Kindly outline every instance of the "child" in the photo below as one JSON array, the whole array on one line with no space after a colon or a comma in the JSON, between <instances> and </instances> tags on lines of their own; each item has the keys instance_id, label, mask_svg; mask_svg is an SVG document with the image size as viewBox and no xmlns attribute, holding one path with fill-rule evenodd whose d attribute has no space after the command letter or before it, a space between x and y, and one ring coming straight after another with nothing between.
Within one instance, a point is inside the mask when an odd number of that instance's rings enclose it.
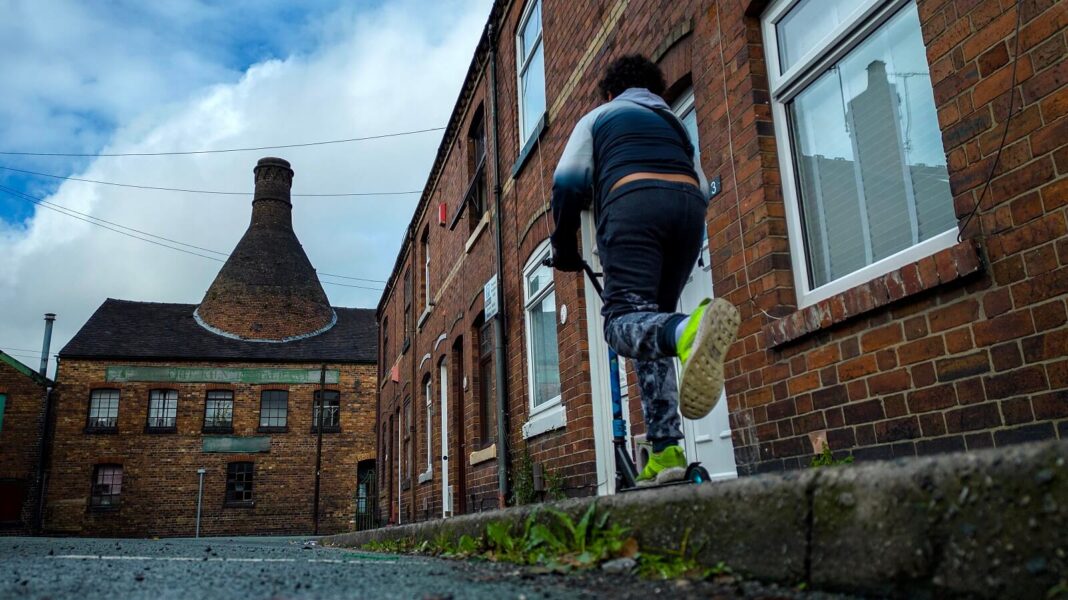
<instances>
[{"instance_id":1,"label":"child","mask_svg":"<svg viewBox=\"0 0 1068 600\"><path fill-rule=\"evenodd\" d=\"M723 391L723 360L735 338L740 320L737 310L725 300L704 300L690 316L674 312L683 288L695 264L702 245L709 188L686 131L660 96L666 87L658 66L640 55L622 57L610 65L599 87L607 101L577 122L554 174L552 206L556 227L551 237L554 267L562 271L581 271L583 263L575 241L582 211L592 198L595 210L599 254L604 273L604 332L608 344L620 355L632 359L640 387L647 437L654 450L638 479L640 486L682 478L687 462L678 442L683 436L678 412L693 420L709 414ZM681 386L676 388L675 356L683 363Z\"/></svg>"}]
</instances>

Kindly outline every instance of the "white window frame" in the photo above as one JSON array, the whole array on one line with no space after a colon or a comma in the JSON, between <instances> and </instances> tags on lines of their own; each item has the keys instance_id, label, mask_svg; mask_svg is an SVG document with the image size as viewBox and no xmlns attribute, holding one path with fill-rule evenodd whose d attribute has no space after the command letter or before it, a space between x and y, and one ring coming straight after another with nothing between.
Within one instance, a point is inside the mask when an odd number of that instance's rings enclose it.
<instances>
[{"instance_id":1,"label":"white window frame","mask_svg":"<svg viewBox=\"0 0 1068 600\"><path fill-rule=\"evenodd\" d=\"M523 79L532 59L539 50L544 54L543 41L543 21L539 26L537 38L530 46L531 50L526 56L522 55L523 40L522 38L523 32L533 13L535 7L541 7L542 0L530 0L524 9L516 32L516 36L517 92L518 116L519 116L518 127L520 134L519 147L524 148L532 135L538 130L536 126L529 132L523 132L525 120L525 110L523 94ZM542 93L547 109L548 105L544 87ZM539 15L544 14L539 10Z\"/></svg>"},{"instance_id":2,"label":"white window frame","mask_svg":"<svg viewBox=\"0 0 1068 600\"><path fill-rule=\"evenodd\" d=\"M527 278L540 267L542 262L551 253L548 239L537 248L524 268L522 282L524 298L524 317L527 372L529 418L522 428L524 439L566 426L565 410L562 404L562 388L561 393L537 406L534 405L535 393L534 354L530 309L539 304L550 294L555 292L555 281L551 280L545 287L532 296L528 293Z\"/></svg>"},{"instance_id":3,"label":"white window frame","mask_svg":"<svg viewBox=\"0 0 1068 600\"><path fill-rule=\"evenodd\" d=\"M776 0L762 14L762 29L771 95L771 105L779 156L783 191L798 308L804 308L863 284L875 278L901 268L956 244L958 231L956 227L813 289L809 283L807 253L799 204L800 192L798 188L786 108L787 104L823 74L829 68L874 33L900 10L916 0L856 0L854 12L803 55L783 74L780 67L777 25L800 0Z\"/></svg>"}]
</instances>

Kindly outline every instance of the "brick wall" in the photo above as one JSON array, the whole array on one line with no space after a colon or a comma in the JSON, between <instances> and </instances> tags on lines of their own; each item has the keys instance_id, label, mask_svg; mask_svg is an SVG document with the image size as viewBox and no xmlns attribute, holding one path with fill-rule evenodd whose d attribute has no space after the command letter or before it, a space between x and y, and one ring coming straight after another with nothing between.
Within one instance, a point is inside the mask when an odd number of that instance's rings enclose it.
<instances>
[{"instance_id":1,"label":"brick wall","mask_svg":"<svg viewBox=\"0 0 1068 600\"><path fill-rule=\"evenodd\" d=\"M525 447L548 471L562 473L568 494L592 494L597 486L584 283L579 275L555 273L557 306L570 315L557 329L566 427L523 441L520 429L529 412L521 282L521 271L552 225L546 213L552 171L575 121L599 102L594 91L601 68L623 53L640 52L659 58L673 95L693 86L704 171L724 184L707 213L714 290L737 305L744 316L739 338L729 354L727 392L739 473L805 466L823 438L837 455L852 454L861 460L975 448L1066 434L1068 374L1066 190L1068 159L1064 53L1068 4L1024 0L1016 94L1007 144L980 213L959 244L799 311L784 194L760 20L767 2L744 0L602 0L577 6L562 0L544 0L543 12L548 120L539 143L519 165L514 35L524 3L496 3L492 19L499 27L497 77L502 213L509 435L512 465ZM495 462L468 464L476 439L477 348L471 336L483 302L480 288L495 270L492 226L471 239L464 221L452 231L437 225L437 205L444 203L451 220L472 177L465 135L478 106L489 108L484 39L379 310L389 323L390 351L381 364L397 366L397 381L380 381L381 423L429 372L434 383L433 479L402 492L406 519L440 515L440 432L438 360L453 360L455 343L463 347L463 365L450 365L450 383L466 375L468 387L450 394L450 415L463 411L464 451L450 450L450 478L455 486L464 460L468 512L496 489ZM958 219L973 208L994 158L1006 118L1016 4L1005 0L917 0ZM403 332L402 274L410 267L415 289L421 289L421 234L429 227L433 305L421 326L416 325L424 303L414 299L409 332ZM633 432L643 432L636 400L631 402ZM414 427L419 445L426 443L420 409ZM397 493L382 493L384 512Z\"/></svg>"},{"instance_id":2,"label":"brick wall","mask_svg":"<svg viewBox=\"0 0 1068 600\"><path fill-rule=\"evenodd\" d=\"M0 531L9 534L29 533L33 525L36 510L37 484L37 471L43 426L46 388L39 379L29 376L0 359L0 395L6 396L2 427L0 431L0 485L4 486L4 494L12 494L5 502L14 501L15 494L23 494L21 516L18 521L0 523Z\"/></svg>"},{"instance_id":3,"label":"brick wall","mask_svg":"<svg viewBox=\"0 0 1068 600\"><path fill-rule=\"evenodd\" d=\"M312 521L316 440L312 420L313 396L319 385L273 385L180 383L105 383L105 367L119 365L246 368L315 368L319 365L246 363L173 363L122 361L63 360L58 369L55 411L55 431L45 513L45 527L48 532L101 536L186 536L194 533L198 484L197 468L205 467L201 535L308 534L313 530ZM326 386L341 391L340 433L323 432L320 533L348 531L354 518L358 462L374 458L374 407L375 365L327 364L327 368L340 370L340 384ZM228 389L234 391L233 437L270 436L269 452L243 454L203 452L205 399L208 389ZM120 509L113 511L94 511L88 507L94 464L121 463L123 475ZM120 389L117 434L85 433L91 389L103 387ZM145 433L150 389L178 389L177 433ZM254 507L224 507L228 462L249 461L254 462ZM261 390L288 389L288 431L279 433L258 433Z\"/></svg>"}]
</instances>

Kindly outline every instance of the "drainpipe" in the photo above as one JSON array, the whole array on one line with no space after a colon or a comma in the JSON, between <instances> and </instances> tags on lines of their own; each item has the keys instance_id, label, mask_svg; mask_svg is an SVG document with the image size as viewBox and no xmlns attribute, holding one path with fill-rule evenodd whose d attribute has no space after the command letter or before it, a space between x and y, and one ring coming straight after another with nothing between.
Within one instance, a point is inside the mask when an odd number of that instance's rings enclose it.
<instances>
[{"instance_id":1,"label":"drainpipe","mask_svg":"<svg viewBox=\"0 0 1068 600\"><path fill-rule=\"evenodd\" d=\"M32 527L34 533L40 533L43 528L43 519L45 500L45 490L47 483L46 463L50 458L51 419L54 385L49 383L45 385L43 419L40 426L41 431L36 469L36 507ZM52 313L46 313L44 317L45 323L45 328L39 372L41 376L47 378L47 369L53 325L56 315ZM57 358L56 376L58 380L59 363Z\"/></svg>"},{"instance_id":2,"label":"drainpipe","mask_svg":"<svg viewBox=\"0 0 1068 600\"><path fill-rule=\"evenodd\" d=\"M493 147L494 185L493 189L495 213L494 217L497 282L497 300L498 311L494 321L497 421L498 504L501 509L505 507L508 494L508 435L506 405L507 401L505 363L505 318L506 310L504 290L505 286L503 274L503 245L501 203L502 187L500 183L499 149L497 107L497 71L496 28L492 20L487 27L487 35L489 47L490 93L490 113Z\"/></svg>"},{"instance_id":3,"label":"drainpipe","mask_svg":"<svg viewBox=\"0 0 1068 600\"><path fill-rule=\"evenodd\" d=\"M56 315L53 313L46 313L44 317L45 323L45 330L40 361L39 374L43 377L47 377L48 359L52 334L53 325Z\"/></svg>"}]
</instances>

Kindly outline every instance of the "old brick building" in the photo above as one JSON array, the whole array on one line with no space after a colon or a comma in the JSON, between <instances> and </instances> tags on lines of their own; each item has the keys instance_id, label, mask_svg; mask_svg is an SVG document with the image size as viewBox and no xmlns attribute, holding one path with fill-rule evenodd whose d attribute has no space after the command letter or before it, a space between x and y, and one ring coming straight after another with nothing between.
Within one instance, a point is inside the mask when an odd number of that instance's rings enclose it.
<instances>
[{"instance_id":1,"label":"old brick building","mask_svg":"<svg viewBox=\"0 0 1068 600\"><path fill-rule=\"evenodd\" d=\"M290 190L293 174L286 160L262 159L257 166L251 223L199 305L106 300L60 353L54 411L54 436L46 496L45 529L50 532L116 536L193 535L203 468L202 535L310 533L314 530L319 405L323 406L319 532L346 531L369 504L358 495L374 475L374 406L376 326L372 309L332 308L292 228Z\"/></svg>"},{"instance_id":2,"label":"old brick building","mask_svg":"<svg viewBox=\"0 0 1068 600\"><path fill-rule=\"evenodd\" d=\"M33 531L36 519L39 482L38 469L44 432L46 397L52 382L10 355L0 351L0 532L7 534L22 534Z\"/></svg>"},{"instance_id":3,"label":"old brick building","mask_svg":"<svg viewBox=\"0 0 1068 600\"><path fill-rule=\"evenodd\" d=\"M726 403L705 420L687 424L687 448L721 476L805 466L822 445L863 460L980 448L1068 435L1068 118L1067 3L1050 0L603 0L575 3L558 0L496 1L378 311L380 329L379 442L384 516L402 520L436 517L497 506L499 442L506 441L510 481L524 478L522 453L569 494L612 493L607 367L596 298L581 276L539 270L551 224L548 208L552 171L575 121L599 103L595 86L606 63L626 53L642 52L660 63L669 82L667 97L695 139L706 173L717 185L707 216L708 246L681 304L713 292L740 307L744 324L729 357ZM499 250L505 364L498 364L492 321ZM504 369L505 432L497 432L495 369ZM589 219L583 224L583 252L596 264ZM630 402L634 435L643 432L636 401Z\"/></svg>"}]
</instances>

